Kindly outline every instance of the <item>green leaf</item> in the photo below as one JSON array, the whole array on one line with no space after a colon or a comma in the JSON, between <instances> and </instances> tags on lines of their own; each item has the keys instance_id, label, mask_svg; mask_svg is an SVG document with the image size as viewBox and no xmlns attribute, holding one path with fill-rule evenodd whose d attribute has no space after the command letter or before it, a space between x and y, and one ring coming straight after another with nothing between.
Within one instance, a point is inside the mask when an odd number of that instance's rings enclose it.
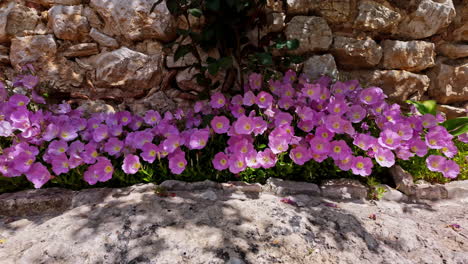
<instances>
[{"instance_id":1,"label":"green leaf","mask_svg":"<svg viewBox=\"0 0 468 264\"><path fill-rule=\"evenodd\" d=\"M209 74L213 75L213 76L217 74L219 70L219 65L216 61L215 63L210 63L208 66L208 70Z\"/></svg>"},{"instance_id":2,"label":"green leaf","mask_svg":"<svg viewBox=\"0 0 468 264\"><path fill-rule=\"evenodd\" d=\"M214 11L219 11L220 9L220 0L207 0L206 3L206 7L211 10Z\"/></svg>"},{"instance_id":3,"label":"green leaf","mask_svg":"<svg viewBox=\"0 0 468 264\"><path fill-rule=\"evenodd\" d=\"M260 64L265 65L272 65L273 63L272 55L269 53L258 53L257 56L259 60Z\"/></svg>"},{"instance_id":4,"label":"green leaf","mask_svg":"<svg viewBox=\"0 0 468 264\"><path fill-rule=\"evenodd\" d=\"M298 39L294 39L292 40L288 40L286 43L287 48L290 50L294 50L298 48L300 44Z\"/></svg>"},{"instance_id":5,"label":"green leaf","mask_svg":"<svg viewBox=\"0 0 468 264\"><path fill-rule=\"evenodd\" d=\"M454 135L452 136L457 136L461 135L465 133L468 133L468 124L463 124L465 125L461 126L458 128L452 131L450 131L450 134Z\"/></svg>"},{"instance_id":6,"label":"green leaf","mask_svg":"<svg viewBox=\"0 0 468 264\"><path fill-rule=\"evenodd\" d=\"M190 45L179 45L174 54L174 61L176 61L190 52Z\"/></svg>"},{"instance_id":7,"label":"green leaf","mask_svg":"<svg viewBox=\"0 0 468 264\"><path fill-rule=\"evenodd\" d=\"M448 131L450 131L458 127L463 125L468 124L468 117L458 117L460 118L456 118L448 120L447 120L440 125L444 126Z\"/></svg>"},{"instance_id":8,"label":"green leaf","mask_svg":"<svg viewBox=\"0 0 468 264\"><path fill-rule=\"evenodd\" d=\"M259 149L264 149L268 146L266 144L262 144L257 147Z\"/></svg>"},{"instance_id":9,"label":"green leaf","mask_svg":"<svg viewBox=\"0 0 468 264\"><path fill-rule=\"evenodd\" d=\"M230 57L224 57L219 60L218 63L220 67L225 69L230 67L231 66L232 66L233 61L232 57L228 56Z\"/></svg>"},{"instance_id":10,"label":"green leaf","mask_svg":"<svg viewBox=\"0 0 468 264\"><path fill-rule=\"evenodd\" d=\"M202 16L203 14L201 10L197 8L191 8L193 9L188 9L188 13L192 15L193 16L198 17L198 18Z\"/></svg>"},{"instance_id":11,"label":"green leaf","mask_svg":"<svg viewBox=\"0 0 468 264\"><path fill-rule=\"evenodd\" d=\"M433 115L436 115L437 102L434 100L426 100L428 101L423 101L422 103L426 108L428 112L429 113Z\"/></svg>"},{"instance_id":12,"label":"green leaf","mask_svg":"<svg viewBox=\"0 0 468 264\"><path fill-rule=\"evenodd\" d=\"M415 105L416 109L423 115L429 113L429 111L425 105L419 102L414 101L410 100L407 100L406 103L409 103Z\"/></svg>"}]
</instances>

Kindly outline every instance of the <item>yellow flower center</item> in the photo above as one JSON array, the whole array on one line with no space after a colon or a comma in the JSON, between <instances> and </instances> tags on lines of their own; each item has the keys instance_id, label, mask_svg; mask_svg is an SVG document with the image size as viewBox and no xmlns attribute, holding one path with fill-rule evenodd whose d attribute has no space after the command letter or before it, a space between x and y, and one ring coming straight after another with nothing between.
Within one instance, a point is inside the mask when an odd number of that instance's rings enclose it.
<instances>
[{"instance_id":1,"label":"yellow flower center","mask_svg":"<svg viewBox=\"0 0 468 264\"><path fill-rule=\"evenodd\" d=\"M323 138L328 138L328 133L327 132L323 132L322 135Z\"/></svg>"},{"instance_id":2,"label":"yellow flower center","mask_svg":"<svg viewBox=\"0 0 468 264\"><path fill-rule=\"evenodd\" d=\"M105 169L106 174L107 173L111 173L113 170L111 166L106 166Z\"/></svg>"},{"instance_id":3,"label":"yellow flower center","mask_svg":"<svg viewBox=\"0 0 468 264\"><path fill-rule=\"evenodd\" d=\"M242 161L237 161L236 164L237 167L240 168L244 166L244 162Z\"/></svg>"},{"instance_id":4,"label":"yellow flower center","mask_svg":"<svg viewBox=\"0 0 468 264\"><path fill-rule=\"evenodd\" d=\"M220 122L219 121L216 125L217 128L219 129L223 128L223 124Z\"/></svg>"},{"instance_id":5,"label":"yellow flower center","mask_svg":"<svg viewBox=\"0 0 468 264\"><path fill-rule=\"evenodd\" d=\"M64 138L66 138L70 135L68 133L64 132L62 132L61 136Z\"/></svg>"},{"instance_id":6,"label":"yellow flower center","mask_svg":"<svg viewBox=\"0 0 468 264\"><path fill-rule=\"evenodd\" d=\"M225 159L221 159L220 162L222 165L226 165L227 164L227 160Z\"/></svg>"},{"instance_id":7,"label":"yellow flower center","mask_svg":"<svg viewBox=\"0 0 468 264\"><path fill-rule=\"evenodd\" d=\"M123 117L122 120L123 122L127 122L128 120L128 118L127 117Z\"/></svg>"},{"instance_id":8,"label":"yellow flower center","mask_svg":"<svg viewBox=\"0 0 468 264\"><path fill-rule=\"evenodd\" d=\"M25 105L25 102L21 101L18 103L18 106L22 106Z\"/></svg>"},{"instance_id":9,"label":"yellow flower center","mask_svg":"<svg viewBox=\"0 0 468 264\"><path fill-rule=\"evenodd\" d=\"M338 113L342 110L338 107L335 107L334 110L335 113Z\"/></svg>"},{"instance_id":10,"label":"yellow flower center","mask_svg":"<svg viewBox=\"0 0 468 264\"><path fill-rule=\"evenodd\" d=\"M316 149L321 150L323 149L323 145L322 144L318 144L316 147Z\"/></svg>"},{"instance_id":11,"label":"yellow flower center","mask_svg":"<svg viewBox=\"0 0 468 264\"><path fill-rule=\"evenodd\" d=\"M361 169L365 166L364 165L362 162L358 162L356 165L357 168Z\"/></svg>"},{"instance_id":12,"label":"yellow flower center","mask_svg":"<svg viewBox=\"0 0 468 264\"><path fill-rule=\"evenodd\" d=\"M365 101L370 102L372 100L372 96L366 96L365 99Z\"/></svg>"},{"instance_id":13,"label":"yellow flower center","mask_svg":"<svg viewBox=\"0 0 468 264\"><path fill-rule=\"evenodd\" d=\"M59 148L59 152L62 153L66 152L65 151L65 149L63 148Z\"/></svg>"},{"instance_id":14,"label":"yellow flower center","mask_svg":"<svg viewBox=\"0 0 468 264\"><path fill-rule=\"evenodd\" d=\"M341 147L339 146L335 146L334 148L334 152L339 153L341 152Z\"/></svg>"},{"instance_id":15,"label":"yellow flower center","mask_svg":"<svg viewBox=\"0 0 468 264\"><path fill-rule=\"evenodd\" d=\"M151 150L149 153L149 154L151 157L155 157L156 155L156 151L155 150Z\"/></svg>"},{"instance_id":16,"label":"yellow flower center","mask_svg":"<svg viewBox=\"0 0 468 264\"><path fill-rule=\"evenodd\" d=\"M385 142L388 144L393 144L393 142L394 142L392 138L387 138Z\"/></svg>"},{"instance_id":17,"label":"yellow flower center","mask_svg":"<svg viewBox=\"0 0 468 264\"><path fill-rule=\"evenodd\" d=\"M184 162L183 163L182 161L178 163L178 165L180 168L184 168L185 165Z\"/></svg>"},{"instance_id":18,"label":"yellow flower center","mask_svg":"<svg viewBox=\"0 0 468 264\"><path fill-rule=\"evenodd\" d=\"M246 124L245 126L244 124L244 129L248 131L249 130L251 129L251 125L250 124Z\"/></svg>"},{"instance_id":19,"label":"yellow flower center","mask_svg":"<svg viewBox=\"0 0 468 264\"><path fill-rule=\"evenodd\" d=\"M299 152L295 154L295 157L299 159L303 156L302 153Z\"/></svg>"},{"instance_id":20,"label":"yellow flower center","mask_svg":"<svg viewBox=\"0 0 468 264\"><path fill-rule=\"evenodd\" d=\"M311 89L310 88L307 92L308 95L310 96L314 95L315 92Z\"/></svg>"},{"instance_id":21,"label":"yellow flower center","mask_svg":"<svg viewBox=\"0 0 468 264\"><path fill-rule=\"evenodd\" d=\"M224 104L224 99L218 99L218 104Z\"/></svg>"},{"instance_id":22,"label":"yellow flower center","mask_svg":"<svg viewBox=\"0 0 468 264\"><path fill-rule=\"evenodd\" d=\"M259 102L263 102L261 103L265 102L266 98L265 97L261 97L259 100L261 101Z\"/></svg>"}]
</instances>

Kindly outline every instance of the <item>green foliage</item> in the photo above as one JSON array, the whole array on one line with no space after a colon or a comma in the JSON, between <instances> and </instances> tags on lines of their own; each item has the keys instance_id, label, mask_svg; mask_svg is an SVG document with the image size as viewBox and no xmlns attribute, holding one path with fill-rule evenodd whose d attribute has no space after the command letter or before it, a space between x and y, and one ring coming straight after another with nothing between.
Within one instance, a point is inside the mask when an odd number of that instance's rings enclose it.
<instances>
[{"instance_id":1,"label":"green foliage","mask_svg":"<svg viewBox=\"0 0 468 264\"><path fill-rule=\"evenodd\" d=\"M425 114L431 114L435 116L436 114L436 112L437 104L435 100L430 100L419 102L414 101L410 100L407 100L406 102L414 105L419 112L424 115Z\"/></svg>"},{"instance_id":2,"label":"green foliage","mask_svg":"<svg viewBox=\"0 0 468 264\"><path fill-rule=\"evenodd\" d=\"M368 197L368 199L373 200L380 200L387 191L383 186L381 186L379 181L373 176L367 178L367 184L369 188Z\"/></svg>"},{"instance_id":3,"label":"green foliage","mask_svg":"<svg viewBox=\"0 0 468 264\"><path fill-rule=\"evenodd\" d=\"M443 177L440 173L431 171L427 168L426 159L429 155L443 155L437 150L429 150L428 154L424 157L413 157L410 161L398 160L398 164L412 175L415 181L418 180L424 180L431 183L446 183L452 180ZM455 144L458 149L458 153L453 159L460 167L460 173L455 180L468 180L468 144L455 140Z\"/></svg>"}]
</instances>

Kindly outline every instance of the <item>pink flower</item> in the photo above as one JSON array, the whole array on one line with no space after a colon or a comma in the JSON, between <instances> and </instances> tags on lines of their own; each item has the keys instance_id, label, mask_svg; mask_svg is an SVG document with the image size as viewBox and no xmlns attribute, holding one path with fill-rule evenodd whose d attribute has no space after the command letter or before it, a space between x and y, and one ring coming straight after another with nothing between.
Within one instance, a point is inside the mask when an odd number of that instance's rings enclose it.
<instances>
[{"instance_id":1,"label":"pink flower","mask_svg":"<svg viewBox=\"0 0 468 264\"><path fill-rule=\"evenodd\" d=\"M455 179L457 177L460 172L460 168L458 164L455 161L451 160L447 160L442 167L442 172L445 178Z\"/></svg>"},{"instance_id":2,"label":"pink flower","mask_svg":"<svg viewBox=\"0 0 468 264\"><path fill-rule=\"evenodd\" d=\"M262 86L262 75L257 73L252 73L249 77L249 85L252 90L260 90Z\"/></svg>"},{"instance_id":3,"label":"pink flower","mask_svg":"<svg viewBox=\"0 0 468 264\"><path fill-rule=\"evenodd\" d=\"M203 149L206 145L208 141L209 135L209 130L205 129L200 129L202 130L196 130L191 134L188 145L189 149Z\"/></svg>"},{"instance_id":4,"label":"pink flower","mask_svg":"<svg viewBox=\"0 0 468 264\"><path fill-rule=\"evenodd\" d=\"M238 174L240 172L244 171L246 167L245 156L246 155L237 154L233 154L229 159L229 171L234 174Z\"/></svg>"},{"instance_id":5,"label":"pink flower","mask_svg":"<svg viewBox=\"0 0 468 264\"><path fill-rule=\"evenodd\" d=\"M127 154L124 159L122 166L122 170L127 174L133 174L137 173L141 166L141 164L138 156L131 154Z\"/></svg>"},{"instance_id":6,"label":"pink flower","mask_svg":"<svg viewBox=\"0 0 468 264\"><path fill-rule=\"evenodd\" d=\"M266 169L274 167L276 165L277 159L276 155L271 151L272 150L268 148L264 150L257 153L257 159L261 166Z\"/></svg>"},{"instance_id":7,"label":"pink flower","mask_svg":"<svg viewBox=\"0 0 468 264\"><path fill-rule=\"evenodd\" d=\"M145 143L142 148L142 152L140 156L141 156L143 160L149 163L153 163L156 158L159 151L160 151L158 147L155 144L151 143L147 142L149 143Z\"/></svg>"},{"instance_id":8,"label":"pink flower","mask_svg":"<svg viewBox=\"0 0 468 264\"><path fill-rule=\"evenodd\" d=\"M378 148L376 153L375 154L375 159L378 164L383 167L390 167L394 165L395 163L395 157L392 151L388 149L384 148Z\"/></svg>"},{"instance_id":9,"label":"pink flower","mask_svg":"<svg viewBox=\"0 0 468 264\"><path fill-rule=\"evenodd\" d=\"M443 172L446 161L446 160L443 156L435 155L430 155L426 160L426 162L427 166L430 171L441 172Z\"/></svg>"},{"instance_id":10,"label":"pink flower","mask_svg":"<svg viewBox=\"0 0 468 264\"><path fill-rule=\"evenodd\" d=\"M235 120L234 126L235 132L240 135L253 133L252 132L255 127L251 118L244 116L240 116L236 122Z\"/></svg>"},{"instance_id":11,"label":"pink flower","mask_svg":"<svg viewBox=\"0 0 468 264\"><path fill-rule=\"evenodd\" d=\"M26 174L27 179L31 182L33 183L35 188L40 188L51 179L51 175L47 168L42 164L40 163L34 163L31 167L30 171Z\"/></svg>"},{"instance_id":12,"label":"pink flower","mask_svg":"<svg viewBox=\"0 0 468 264\"><path fill-rule=\"evenodd\" d=\"M228 168L229 166L228 159L228 157L225 153L221 152L220 152L215 155L213 161L212 159L212 163L215 169L218 170L224 170Z\"/></svg>"},{"instance_id":13,"label":"pink flower","mask_svg":"<svg viewBox=\"0 0 468 264\"><path fill-rule=\"evenodd\" d=\"M266 92L262 91L257 95L256 100L257 105L261 108L267 108L271 106L273 102L273 98L271 94L270 94Z\"/></svg>"},{"instance_id":14,"label":"pink flower","mask_svg":"<svg viewBox=\"0 0 468 264\"><path fill-rule=\"evenodd\" d=\"M177 175L182 173L184 171L187 164L187 162L185 158L185 153L181 151L180 152L176 152L175 154L169 156L169 167L172 173Z\"/></svg>"},{"instance_id":15,"label":"pink flower","mask_svg":"<svg viewBox=\"0 0 468 264\"><path fill-rule=\"evenodd\" d=\"M228 118L224 116L215 116L211 121L210 123L212 128L213 128L213 131L218 134L222 134L226 133L229 129L230 127L230 123Z\"/></svg>"},{"instance_id":16,"label":"pink flower","mask_svg":"<svg viewBox=\"0 0 468 264\"><path fill-rule=\"evenodd\" d=\"M330 144L330 151L329 156L333 158L335 160L342 160L350 156L351 156L351 150L344 140L340 140L336 141L332 141Z\"/></svg>"},{"instance_id":17,"label":"pink flower","mask_svg":"<svg viewBox=\"0 0 468 264\"><path fill-rule=\"evenodd\" d=\"M309 150L303 146L298 146L290 151L290 157L293 161L295 163L299 165L302 165L311 159L310 155L309 154Z\"/></svg>"},{"instance_id":18,"label":"pink flower","mask_svg":"<svg viewBox=\"0 0 468 264\"><path fill-rule=\"evenodd\" d=\"M211 97L210 103L211 107L216 109L221 108L225 105L226 101L226 99L224 95L222 93L218 92L214 94Z\"/></svg>"},{"instance_id":19,"label":"pink flower","mask_svg":"<svg viewBox=\"0 0 468 264\"><path fill-rule=\"evenodd\" d=\"M364 176L368 176L371 174L373 165L372 161L370 158L359 156L353 158L351 167L353 174L358 175Z\"/></svg>"}]
</instances>

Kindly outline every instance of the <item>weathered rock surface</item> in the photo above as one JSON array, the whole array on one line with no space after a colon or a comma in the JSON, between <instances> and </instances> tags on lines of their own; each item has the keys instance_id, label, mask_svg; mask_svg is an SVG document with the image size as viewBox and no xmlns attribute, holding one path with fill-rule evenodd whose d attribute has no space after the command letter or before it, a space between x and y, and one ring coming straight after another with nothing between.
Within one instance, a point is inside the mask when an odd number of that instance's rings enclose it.
<instances>
[{"instance_id":1,"label":"weathered rock surface","mask_svg":"<svg viewBox=\"0 0 468 264\"><path fill-rule=\"evenodd\" d=\"M137 91L146 90L160 84L162 77L162 56L149 56L124 47L110 52L105 52L97 55L91 60L96 70L96 82L97 86L105 88L125 88L126 91Z\"/></svg>"},{"instance_id":2,"label":"weathered rock surface","mask_svg":"<svg viewBox=\"0 0 468 264\"><path fill-rule=\"evenodd\" d=\"M323 75L335 78L338 76L338 70L334 58L331 54L327 54L323 55L319 55L313 56L306 60L303 67L303 72L310 80L316 79Z\"/></svg>"},{"instance_id":3,"label":"weathered rock surface","mask_svg":"<svg viewBox=\"0 0 468 264\"><path fill-rule=\"evenodd\" d=\"M299 182L301 183L290 181L284 180L276 178L269 178L264 188L267 191L275 194L281 196L296 194L306 194L310 195L317 196L321 195L321 191L319 187L315 184L311 183Z\"/></svg>"},{"instance_id":4,"label":"weathered rock surface","mask_svg":"<svg viewBox=\"0 0 468 264\"><path fill-rule=\"evenodd\" d=\"M26 64L31 63L35 66L44 66L50 61L54 59L57 51L57 46L55 41L52 35L38 35L34 36L17 37L11 40L10 55L10 59L13 66L18 70L22 66ZM42 67L35 67L40 68Z\"/></svg>"},{"instance_id":5,"label":"weathered rock surface","mask_svg":"<svg viewBox=\"0 0 468 264\"><path fill-rule=\"evenodd\" d=\"M354 23L354 27L358 29L369 31L377 32L381 32L385 33L393 31L398 24L402 17L399 13L388 6L381 3L376 2L372 1L361 1L358 6L359 11Z\"/></svg>"},{"instance_id":6,"label":"weathered rock surface","mask_svg":"<svg viewBox=\"0 0 468 264\"><path fill-rule=\"evenodd\" d=\"M0 258L3 263L167 263L173 264L212 263L323 263L465 263L468 252L467 214L468 208L466 200L420 203L370 202L334 202L313 196L301 195L288 196L292 204L280 202L280 197L265 193L249 193L226 191L222 189L208 188L190 191L169 191L169 196L163 197L154 194L154 185L148 184L119 189L93 189L76 192L43 190L51 194L45 197L42 193L34 202L30 202L32 195L23 193L15 194L16 200L9 194L0 196L0 202L10 208L10 203L26 205L22 210L11 210L19 216L0 215ZM461 225L459 229L448 227L453 224Z\"/></svg>"},{"instance_id":7,"label":"weathered rock surface","mask_svg":"<svg viewBox=\"0 0 468 264\"><path fill-rule=\"evenodd\" d=\"M7 33L7 27L8 15L11 10L15 7L15 3L13 2L2 2L4 1L0 2L0 43L9 41L9 37Z\"/></svg>"},{"instance_id":8,"label":"weathered rock surface","mask_svg":"<svg viewBox=\"0 0 468 264\"><path fill-rule=\"evenodd\" d=\"M89 36L100 45L106 47L114 48L118 48L119 46L118 41L113 38L106 35L93 28L90 31Z\"/></svg>"},{"instance_id":9,"label":"weathered rock surface","mask_svg":"<svg viewBox=\"0 0 468 264\"><path fill-rule=\"evenodd\" d=\"M468 44L459 44L447 43L443 43L439 45L437 45L437 51L438 53L447 57L451 59L456 59L466 57L468 57Z\"/></svg>"},{"instance_id":10,"label":"weathered rock surface","mask_svg":"<svg viewBox=\"0 0 468 264\"><path fill-rule=\"evenodd\" d=\"M447 119L451 119L459 117L468 116L468 108L457 107L448 105L443 105L439 104L438 106L437 104L437 110L441 112L445 113Z\"/></svg>"},{"instance_id":11,"label":"weathered rock surface","mask_svg":"<svg viewBox=\"0 0 468 264\"><path fill-rule=\"evenodd\" d=\"M399 25L398 31L397 35L411 39L422 39L434 35L449 25L453 18L455 17L456 13L452 0L440 0L436 1L428 0L420 0L416 10L404 18Z\"/></svg>"},{"instance_id":12,"label":"weathered rock surface","mask_svg":"<svg viewBox=\"0 0 468 264\"><path fill-rule=\"evenodd\" d=\"M101 113L115 113L115 108L101 100L87 100L85 101L80 102L80 106L77 108L81 110L86 114Z\"/></svg>"},{"instance_id":13,"label":"weathered rock surface","mask_svg":"<svg viewBox=\"0 0 468 264\"><path fill-rule=\"evenodd\" d=\"M435 46L433 43L422 41L400 41L386 40L382 42L383 52L382 67L386 69L398 69L416 72L435 65Z\"/></svg>"},{"instance_id":14,"label":"weathered rock surface","mask_svg":"<svg viewBox=\"0 0 468 264\"><path fill-rule=\"evenodd\" d=\"M288 14L299 15L306 15L310 12L316 12L325 18L328 22L333 23L342 23L348 21L351 17L354 11L356 1L352 0L330 0L326 1L318 0L288 0L287 3L288 10Z\"/></svg>"},{"instance_id":15,"label":"weathered rock surface","mask_svg":"<svg viewBox=\"0 0 468 264\"><path fill-rule=\"evenodd\" d=\"M77 44L69 47L64 53L63 51L63 56L68 57L78 57L95 55L99 53L98 47L96 43L80 43L82 44Z\"/></svg>"},{"instance_id":16,"label":"weathered rock surface","mask_svg":"<svg viewBox=\"0 0 468 264\"><path fill-rule=\"evenodd\" d=\"M58 5L54 5L49 11L49 23L53 30L56 37L61 39L68 40L80 40L85 38L88 34L90 29L89 24L86 17L82 15L83 11L83 6L79 5L73 6Z\"/></svg>"},{"instance_id":17,"label":"weathered rock surface","mask_svg":"<svg viewBox=\"0 0 468 264\"><path fill-rule=\"evenodd\" d=\"M285 34L287 38L291 40L295 39L299 40L299 47L294 50L288 52L294 54L302 54L310 52L319 51L324 51L328 49L332 43L332 33L327 23L324 19L320 17L308 16L294 16L291 20L287 25L285 30Z\"/></svg>"},{"instance_id":18,"label":"weathered rock surface","mask_svg":"<svg viewBox=\"0 0 468 264\"><path fill-rule=\"evenodd\" d=\"M382 49L374 40L370 39L361 40L352 38L337 36L334 40L331 50L332 54L335 56L337 63L345 67L371 67L376 65L379 63L382 56Z\"/></svg>"},{"instance_id":19,"label":"weathered rock surface","mask_svg":"<svg viewBox=\"0 0 468 264\"><path fill-rule=\"evenodd\" d=\"M9 11L7 18L6 28L6 32L10 37L17 36L23 36L30 35L34 34L34 31L39 22L39 17L34 9L21 5L17 4L16 6Z\"/></svg>"},{"instance_id":20,"label":"weathered rock surface","mask_svg":"<svg viewBox=\"0 0 468 264\"><path fill-rule=\"evenodd\" d=\"M345 179L338 179L334 180L330 180L325 182L321 186L322 195L329 198L338 199L363 199L367 198L367 194L368 192L366 187L357 180Z\"/></svg>"},{"instance_id":21,"label":"weathered rock surface","mask_svg":"<svg viewBox=\"0 0 468 264\"><path fill-rule=\"evenodd\" d=\"M148 14L154 2L143 0L137 0L131 1L131 5L127 0L91 0L90 5L105 20L105 27L102 33L112 36L122 36L129 40L141 40L154 38L159 40L168 41L172 40L176 37L175 30L176 23L174 18L170 13L166 5L166 1L162 1L154 10L151 14Z\"/></svg>"},{"instance_id":22,"label":"weathered rock surface","mask_svg":"<svg viewBox=\"0 0 468 264\"><path fill-rule=\"evenodd\" d=\"M412 73L407 71L393 70L377 70L371 71L355 71L346 73L342 73L350 79L358 79L363 87L374 86L381 87L390 100L395 102L402 103L411 98L415 100L420 100L424 93L428 90L430 82L429 78L425 75Z\"/></svg>"},{"instance_id":23,"label":"weathered rock surface","mask_svg":"<svg viewBox=\"0 0 468 264\"><path fill-rule=\"evenodd\" d=\"M429 90L429 95L431 96L440 103L445 104L457 102L468 102L468 58L460 61L450 61L439 58L437 61L436 65L429 73L431 80L431 84Z\"/></svg>"}]
</instances>

